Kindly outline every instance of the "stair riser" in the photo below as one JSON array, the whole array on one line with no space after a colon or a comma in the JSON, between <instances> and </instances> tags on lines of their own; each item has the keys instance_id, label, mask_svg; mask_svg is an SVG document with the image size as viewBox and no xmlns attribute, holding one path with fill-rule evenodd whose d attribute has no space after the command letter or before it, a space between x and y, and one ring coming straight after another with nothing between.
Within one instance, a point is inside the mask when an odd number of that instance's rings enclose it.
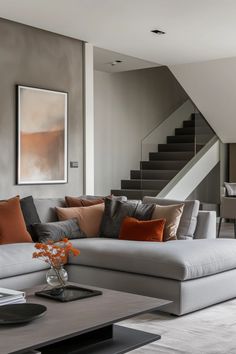
<instances>
[{"instance_id":1,"label":"stair riser","mask_svg":"<svg viewBox=\"0 0 236 354\"><path fill-rule=\"evenodd\" d=\"M179 171L163 171L141 170L132 170L130 174L130 178L133 179L150 179L165 180L169 180L173 178Z\"/></svg>"},{"instance_id":2,"label":"stair riser","mask_svg":"<svg viewBox=\"0 0 236 354\"><path fill-rule=\"evenodd\" d=\"M163 181L155 180L122 180L121 183L121 189L145 189L150 190L148 189L155 190L155 189L159 190L163 189L168 183L170 181L162 180Z\"/></svg>"},{"instance_id":3,"label":"stair riser","mask_svg":"<svg viewBox=\"0 0 236 354\"><path fill-rule=\"evenodd\" d=\"M153 153L155 152L149 153L149 160L152 161L161 161L159 160L166 161L172 161L185 160L189 160L194 156L194 152L193 151L191 152L161 152Z\"/></svg>"},{"instance_id":4,"label":"stair riser","mask_svg":"<svg viewBox=\"0 0 236 354\"><path fill-rule=\"evenodd\" d=\"M179 135L177 136L168 136L167 138L167 142L168 144L177 143L194 143L195 139L194 135Z\"/></svg>"},{"instance_id":5,"label":"stair riser","mask_svg":"<svg viewBox=\"0 0 236 354\"><path fill-rule=\"evenodd\" d=\"M144 170L179 170L183 168L186 164L189 161L142 161L140 164L140 168Z\"/></svg>"},{"instance_id":6,"label":"stair riser","mask_svg":"<svg viewBox=\"0 0 236 354\"><path fill-rule=\"evenodd\" d=\"M189 151L194 151L195 145L192 143L173 143L169 144L159 144L158 147L158 151L161 152L175 152L180 151L184 152Z\"/></svg>"},{"instance_id":7,"label":"stair riser","mask_svg":"<svg viewBox=\"0 0 236 354\"><path fill-rule=\"evenodd\" d=\"M175 135L195 135L195 128L193 127L189 127L187 128L176 128L175 131Z\"/></svg>"}]
</instances>

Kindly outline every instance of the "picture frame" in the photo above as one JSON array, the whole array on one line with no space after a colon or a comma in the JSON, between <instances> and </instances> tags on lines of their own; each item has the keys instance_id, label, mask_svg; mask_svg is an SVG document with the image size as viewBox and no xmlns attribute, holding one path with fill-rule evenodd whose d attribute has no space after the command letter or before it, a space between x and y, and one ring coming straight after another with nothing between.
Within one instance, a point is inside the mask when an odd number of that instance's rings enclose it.
<instances>
[{"instance_id":1,"label":"picture frame","mask_svg":"<svg viewBox=\"0 0 236 354\"><path fill-rule=\"evenodd\" d=\"M60 184L68 182L68 170L67 166L68 154L67 138L68 122L68 92L57 91L41 88L21 85L17 85L17 185L38 184Z\"/></svg>"}]
</instances>

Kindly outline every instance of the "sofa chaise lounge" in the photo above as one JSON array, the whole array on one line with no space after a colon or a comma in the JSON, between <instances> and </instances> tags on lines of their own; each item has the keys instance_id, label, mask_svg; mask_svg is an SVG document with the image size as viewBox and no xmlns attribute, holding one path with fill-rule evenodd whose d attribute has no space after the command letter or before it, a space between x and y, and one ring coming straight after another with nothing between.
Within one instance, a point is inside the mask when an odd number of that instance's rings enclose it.
<instances>
[{"instance_id":1,"label":"sofa chaise lounge","mask_svg":"<svg viewBox=\"0 0 236 354\"><path fill-rule=\"evenodd\" d=\"M173 302L162 310L177 315L182 315L235 297L236 291L236 241L232 239L216 239L216 217L214 212L197 211L194 230L194 241L180 240L159 243L155 243L104 238L102 237L71 240L74 246L79 248L81 252L80 256L76 258L69 258L67 268L69 275L69 280L83 284L97 286L172 300ZM34 244L27 243L0 245L0 287L6 287L20 289L45 282L45 274L47 270L47 265L39 260L32 259L32 253L34 249ZM56 221L56 216L54 210L55 206L64 206L64 199L35 199L35 204L42 222ZM176 201L163 201L153 198L145 197L144 203L176 203Z\"/></svg>"}]
</instances>

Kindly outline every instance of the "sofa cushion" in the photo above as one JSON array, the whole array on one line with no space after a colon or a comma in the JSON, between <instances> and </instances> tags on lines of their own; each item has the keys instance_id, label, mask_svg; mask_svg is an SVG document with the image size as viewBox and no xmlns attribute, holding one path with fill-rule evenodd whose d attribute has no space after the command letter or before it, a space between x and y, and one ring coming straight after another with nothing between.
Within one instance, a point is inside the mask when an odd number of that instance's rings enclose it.
<instances>
[{"instance_id":1,"label":"sofa cushion","mask_svg":"<svg viewBox=\"0 0 236 354\"><path fill-rule=\"evenodd\" d=\"M100 230L100 234L102 237L113 238L118 238L119 236L121 225L126 216L137 218L139 220L147 220L151 219L152 214L155 207L154 204L150 205L144 204L137 200L122 201L115 198L105 198L105 208Z\"/></svg>"},{"instance_id":2,"label":"sofa cushion","mask_svg":"<svg viewBox=\"0 0 236 354\"><path fill-rule=\"evenodd\" d=\"M33 240L33 241L37 242L38 241L37 237L34 233L34 231L32 227L33 224L41 222L35 206L34 201L32 196L30 196L20 199L20 204L24 219L27 229L27 230L30 234Z\"/></svg>"},{"instance_id":3,"label":"sofa cushion","mask_svg":"<svg viewBox=\"0 0 236 354\"><path fill-rule=\"evenodd\" d=\"M155 242L162 242L163 240L163 236L165 223L165 219L148 220L142 221L138 220L135 218L129 217L125 217L125 218L122 223L120 232L119 237L119 239L128 240L144 241Z\"/></svg>"},{"instance_id":4,"label":"sofa cushion","mask_svg":"<svg viewBox=\"0 0 236 354\"><path fill-rule=\"evenodd\" d=\"M145 242L98 238L99 239L89 239L71 240L74 247L79 248L80 252L80 257L75 258L70 256L69 263L127 272L172 279L183 281L215 274L236 268L236 240L228 239L200 240L194 240L194 242L187 242L183 240L176 240L169 242Z\"/></svg>"},{"instance_id":5,"label":"sofa cushion","mask_svg":"<svg viewBox=\"0 0 236 354\"><path fill-rule=\"evenodd\" d=\"M39 242L45 242L49 240L56 242L63 240L65 237L69 239L71 239L83 237L80 230L77 219L70 219L68 220L55 222L45 223L41 223L32 225L32 229L34 230L34 234L36 235Z\"/></svg>"},{"instance_id":6,"label":"sofa cushion","mask_svg":"<svg viewBox=\"0 0 236 354\"><path fill-rule=\"evenodd\" d=\"M182 204L170 205L165 206L161 205L156 205L154 211L152 215L152 219L162 219L162 218L166 220L165 224L163 241L166 241L173 240L177 239L177 230L180 222L184 207L184 206L183 202Z\"/></svg>"},{"instance_id":7,"label":"sofa cushion","mask_svg":"<svg viewBox=\"0 0 236 354\"><path fill-rule=\"evenodd\" d=\"M187 200L183 201L166 199L160 199L153 197L144 197L143 202L148 204L153 203L161 205L168 205L179 204L184 203L184 209L182 214L177 232L177 238L180 239L191 239L193 238L197 223L197 218L199 210L200 202L197 200Z\"/></svg>"},{"instance_id":8,"label":"sofa cushion","mask_svg":"<svg viewBox=\"0 0 236 354\"><path fill-rule=\"evenodd\" d=\"M49 268L49 265L46 263L37 259L32 259L32 255L35 250L33 243L17 243L15 244L8 244L0 246L0 279L34 272Z\"/></svg>"},{"instance_id":9,"label":"sofa cushion","mask_svg":"<svg viewBox=\"0 0 236 354\"><path fill-rule=\"evenodd\" d=\"M22 242L32 242L32 239L26 228L23 215L21 210L19 197L18 196L8 200L0 202L0 244L8 244Z\"/></svg>"},{"instance_id":10,"label":"sofa cushion","mask_svg":"<svg viewBox=\"0 0 236 354\"><path fill-rule=\"evenodd\" d=\"M56 207L56 211L59 219L61 221L70 219L75 218L77 219L79 226L84 236L89 237L95 237L99 235L99 232L102 219L104 211L104 203L100 204L98 204L86 207L78 207L64 208Z\"/></svg>"},{"instance_id":11,"label":"sofa cushion","mask_svg":"<svg viewBox=\"0 0 236 354\"><path fill-rule=\"evenodd\" d=\"M104 203L104 199L100 198L96 199L87 199L79 197L77 197L65 196L65 200L67 207L83 207L90 206L98 204L100 204Z\"/></svg>"}]
</instances>

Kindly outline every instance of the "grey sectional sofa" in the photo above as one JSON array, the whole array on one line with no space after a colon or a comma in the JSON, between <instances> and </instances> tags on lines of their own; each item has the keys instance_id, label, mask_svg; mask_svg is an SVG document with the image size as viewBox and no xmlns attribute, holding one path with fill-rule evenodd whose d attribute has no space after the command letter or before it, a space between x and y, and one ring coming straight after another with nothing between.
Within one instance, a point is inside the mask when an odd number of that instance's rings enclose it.
<instances>
[{"instance_id":1,"label":"grey sectional sofa","mask_svg":"<svg viewBox=\"0 0 236 354\"><path fill-rule=\"evenodd\" d=\"M189 232L194 232L194 241L189 241L184 239L162 243L140 242L101 238L95 238L72 240L73 245L79 248L81 252L80 256L76 258L70 257L67 266L70 280L84 284L92 285L172 300L173 302L163 310L177 315L181 315L235 297L236 291L236 240L224 239L216 239L216 217L214 212L198 211L196 215L189 215L191 220ZM20 289L45 282L46 264L38 260L32 259L33 244L11 244L0 246L0 286ZM52 221L56 219L54 207L64 205L63 199L36 199L35 202L41 221ZM151 198L144 198L146 203L154 202L166 204L174 201L162 201Z\"/></svg>"}]
</instances>

